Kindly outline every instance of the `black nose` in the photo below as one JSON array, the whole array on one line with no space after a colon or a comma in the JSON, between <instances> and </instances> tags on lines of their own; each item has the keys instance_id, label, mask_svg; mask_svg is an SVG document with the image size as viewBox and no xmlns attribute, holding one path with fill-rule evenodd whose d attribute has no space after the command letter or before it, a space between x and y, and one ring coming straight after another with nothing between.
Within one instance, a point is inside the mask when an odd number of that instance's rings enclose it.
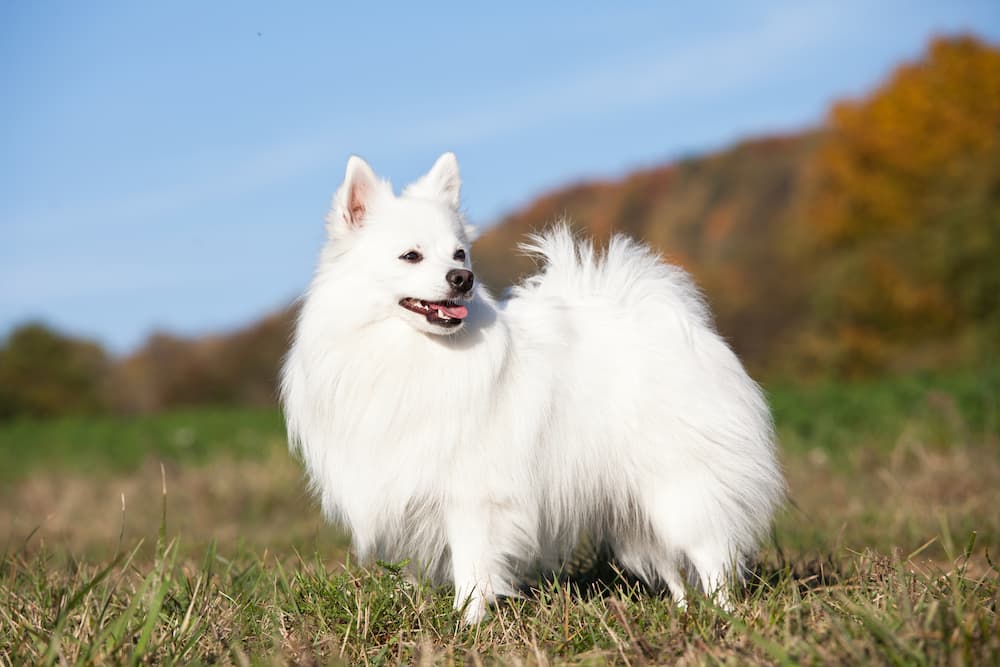
<instances>
[{"instance_id":1,"label":"black nose","mask_svg":"<svg viewBox=\"0 0 1000 667\"><path fill-rule=\"evenodd\" d=\"M471 271L464 269L452 269L447 272L446 277L447 282L456 290L463 293L468 293L473 288L474 282L474 275Z\"/></svg>"}]
</instances>

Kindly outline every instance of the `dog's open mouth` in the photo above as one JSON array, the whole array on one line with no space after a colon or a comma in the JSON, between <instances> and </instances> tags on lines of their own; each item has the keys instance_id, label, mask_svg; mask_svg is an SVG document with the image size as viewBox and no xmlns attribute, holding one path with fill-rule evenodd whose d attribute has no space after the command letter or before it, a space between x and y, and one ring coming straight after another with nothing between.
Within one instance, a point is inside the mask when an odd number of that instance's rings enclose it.
<instances>
[{"instance_id":1,"label":"dog's open mouth","mask_svg":"<svg viewBox=\"0 0 1000 667\"><path fill-rule=\"evenodd\" d=\"M403 298L398 304L415 313L425 316L428 322L437 325L447 327L458 326L467 315L468 308L451 301L430 302L414 298Z\"/></svg>"}]
</instances>

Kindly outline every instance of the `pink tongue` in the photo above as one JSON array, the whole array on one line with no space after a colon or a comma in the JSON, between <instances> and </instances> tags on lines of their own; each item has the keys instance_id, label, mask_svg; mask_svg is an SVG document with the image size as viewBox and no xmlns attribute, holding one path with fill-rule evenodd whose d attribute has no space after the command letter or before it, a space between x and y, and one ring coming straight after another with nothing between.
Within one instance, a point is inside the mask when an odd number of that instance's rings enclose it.
<instances>
[{"instance_id":1,"label":"pink tongue","mask_svg":"<svg viewBox=\"0 0 1000 667\"><path fill-rule=\"evenodd\" d=\"M459 305L450 306L442 303L431 303L430 305L436 309L445 313L448 317L456 319L464 319L468 313L467 307Z\"/></svg>"}]
</instances>

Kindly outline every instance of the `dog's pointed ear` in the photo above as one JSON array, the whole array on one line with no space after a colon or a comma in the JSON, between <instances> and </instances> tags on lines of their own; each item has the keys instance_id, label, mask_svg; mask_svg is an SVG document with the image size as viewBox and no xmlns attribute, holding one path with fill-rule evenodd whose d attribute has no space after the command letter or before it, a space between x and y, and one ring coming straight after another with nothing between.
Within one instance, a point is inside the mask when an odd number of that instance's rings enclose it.
<instances>
[{"instance_id":1,"label":"dog's pointed ear","mask_svg":"<svg viewBox=\"0 0 1000 667\"><path fill-rule=\"evenodd\" d=\"M441 200L455 210L459 209L460 201L461 179L458 162L454 153L446 152L439 157L432 167L429 172L406 188L403 194Z\"/></svg>"},{"instance_id":2,"label":"dog's pointed ear","mask_svg":"<svg viewBox=\"0 0 1000 667\"><path fill-rule=\"evenodd\" d=\"M337 191L327 220L331 230L360 228L367 216L373 199L380 184L378 179L371 167L359 156L351 156L347 163L344 181Z\"/></svg>"}]
</instances>

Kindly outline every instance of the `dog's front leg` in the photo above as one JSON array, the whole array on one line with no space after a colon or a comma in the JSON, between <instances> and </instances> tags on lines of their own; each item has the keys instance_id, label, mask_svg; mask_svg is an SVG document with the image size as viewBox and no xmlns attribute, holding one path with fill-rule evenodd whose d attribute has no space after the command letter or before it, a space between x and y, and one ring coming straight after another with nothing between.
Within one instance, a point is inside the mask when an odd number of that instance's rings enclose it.
<instances>
[{"instance_id":1,"label":"dog's front leg","mask_svg":"<svg viewBox=\"0 0 1000 667\"><path fill-rule=\"evenodd\" d=\"M455 591L454 609L463 612L463 623L476 624L483 620L490 604L495 603L497 596L509 595L513 592L509 570L502 553L496 546L503 541L497 541L489 528L496 523L486 503L473 502L452 508L447 519L447 534L451 554L452 574Z\"/></svg>"}]
</instances>

